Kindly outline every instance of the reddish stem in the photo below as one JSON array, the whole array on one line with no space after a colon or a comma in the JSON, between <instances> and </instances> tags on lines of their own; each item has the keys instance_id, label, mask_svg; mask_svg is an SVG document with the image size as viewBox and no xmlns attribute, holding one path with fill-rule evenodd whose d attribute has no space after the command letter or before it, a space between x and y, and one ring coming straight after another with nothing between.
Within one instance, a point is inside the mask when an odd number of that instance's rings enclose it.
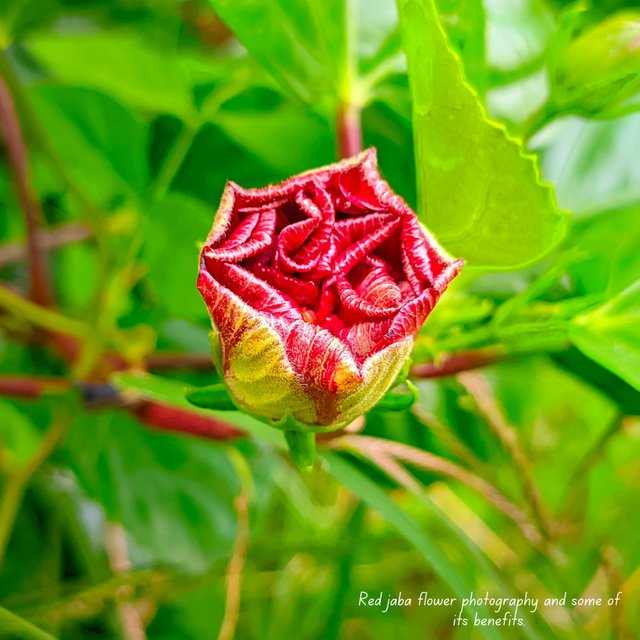
<instances>
[{"instance_id":1,"label":"reddish stem","mask_svg":"<svg viewBox=\"0 0 640 640\"><path fill-rule=\"evenodd\" d=\"M145 424L159 429L186 433L215 440L227 440L234 439L244 436L244 432L218 419L184 409L179 408L154 402L142 402L132 411Z\"/></svg>"},{"instance_id":2,"label":"reddish stem","mask_svg":"<svg viewBox=\"0 0 640 640\"><path fill-rule=\"evenodd\" d=\"M222 420L202 414L195 409L181 408L150 400L142 400L125 407L145 425L164 430L186 433L215 440L227 440L243 437L245 433ZM46 392L63 392L72 388L72 384L64 378L27 376L18 376L0 375L0 395L25 398L37 398ZM123 400L118 389L109 385L93 384L84 384L79 386L88 407L122 406Z\"/></svg>"},{"instance_id":3,"label":"reddish stem","mask_svg":"<svg viewBox=\"0 0 640 640\"><path fill-rule=\"evenodd\" d=\"M70 387L69 383L63 378L47 377L37 377L0 375L0 395L29 398L33 398L38 397L46 391L64 391Z\"/></svg>"},{"instance_id":4,"label":"reddish stem","mask_svg":"<svg viewBox=\"0 0 640 640\"><path fill-rule=\"evenodd\" d=\"M178 370L213 370L211 354L207 353L199 353L191 354L168 352L157 352L148 356L146 360L146 364L149 370L169 369Z\"/></svg>"},{"instance_id":5,"label":"reddish stem","mask_svg":"<svg viewBox=\"0 0 640 640\"><path fill-rule=\"evenodd\" d=\"M452 354L437 362L426 363L422 363L414 365L411 370L411 376L417 378L439 378L453 375L458 373L483 367L501 361L506 357L503 351L494 347L463 352Z\"/></svg>"},{"instance_id":6,"label":"reddish stem","mask_svg":"<svg viewBox=\"0 0 640 640\"><path fill-rule=\"evenodd\" d=\"M359 154L362 150L362 133L361 110L358 106L351 104L341 103L338 108L336 115L337 147L339 158L348 158Z\"/></svg>"},{"instance_id":7,"label":"reddish stem","mask_svg":"<svg viewBox=\"0 0 640 640\"><path fill-rule=\"evenodd\" d=\"M26 230L30 277L30 298L39 305L50 306L53 302L45 253L41 246L40 235L43 222L42 212L29 180L28 155L13 97L4 79L0 75L0 131L3 136L11 169L12 179L18 202L24 214Z\"/></svg>"}]
</instances>

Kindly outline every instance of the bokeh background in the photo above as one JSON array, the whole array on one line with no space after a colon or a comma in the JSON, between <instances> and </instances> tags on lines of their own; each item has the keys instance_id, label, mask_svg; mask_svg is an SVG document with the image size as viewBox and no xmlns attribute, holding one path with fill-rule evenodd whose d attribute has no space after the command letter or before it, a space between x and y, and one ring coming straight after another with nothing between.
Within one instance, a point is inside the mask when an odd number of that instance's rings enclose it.
<instances>
[{"instance_id":1,"label":"bokeh background","mask_svg":"<svg viewBox=\"0 0 640 640\"><path fill-rule=\"evenodd\" d=\"M195 287L198 245L205 239L227 178L246 186L263 186L338 158L336 114L347 104L361 120L365 146L376 146L382 173L396 192L417 208L420 178L415 169L411 95L396 5L391 1L1 0L0 10L0 639L138 640L429 639L634 640L640 632L640 291L638 287L640 226L640 14L637 3L614 0L570 3L550 0L438 0L439 19L480 105L539 160L543 178L554 186L560 210L572 215L563 235L520 264L498 269L470 263L426 324L416 344L412 378L421 395L411 408L379 407L345 433L322 440L316 470L305 476L292 465L278 433L239 412L199 412L184 399L184 389L217 381L208 356L209 318ZM458 608L358 607L360 591L383 595L463 597L470 592L509 596L623 597L617 607L542 607L520 627L453 627ZM515 238L539 237L529 202L516 187L504 196L504 212ZM410 35L415 24L404 20L404 42L429 42L429 34ZM419 214L436 226L427 195ZM481 168L495 160L489 148Z\"/></svg>"}]
</instances>

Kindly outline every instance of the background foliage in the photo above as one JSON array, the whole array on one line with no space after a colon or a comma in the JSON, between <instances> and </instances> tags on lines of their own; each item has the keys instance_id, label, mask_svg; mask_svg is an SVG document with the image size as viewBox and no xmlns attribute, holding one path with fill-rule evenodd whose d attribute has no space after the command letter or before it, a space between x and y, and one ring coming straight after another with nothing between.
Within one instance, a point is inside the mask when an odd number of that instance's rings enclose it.
<instances>
[{"instance_id":1,"label":"background foliage","mask_svg":"<svg viewBox=\"0 0 640 640\"><path fill-rule=\"evenodd\" d=\"M548 0L288 0L4 0L0 6L0 120L3 162L0 177L0 638L210 639L423 638L633 639L640 626L640 494L640 289L638 284L640 224L640 12L635 3L616 0L570 3ZM216 382L208 357L208 316L195 288L197 244L205 238L226 179L257 187L336 159L338 131L345 117L361 120L365 146L377 146L383 176L419 213L450 252L469 263L425 326L416 344L412 377L421 395L412 408L391 412L388 404L369 412L359 431L325 439L316 471L303 477L291 466L278 433L235 411L198 411L185 400L184 390ZM359 591L464 597L469 593L623 596L621 607L542 609L521 628L454 628L448 609L358 607Z\"/></svg>"}]
</instances>

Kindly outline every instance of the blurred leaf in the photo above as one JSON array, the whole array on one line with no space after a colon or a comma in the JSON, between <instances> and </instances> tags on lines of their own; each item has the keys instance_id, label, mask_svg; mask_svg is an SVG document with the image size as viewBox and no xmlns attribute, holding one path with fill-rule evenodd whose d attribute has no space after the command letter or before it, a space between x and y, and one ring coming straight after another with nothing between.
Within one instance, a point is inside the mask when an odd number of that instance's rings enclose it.
<instances>
[{"instance_id":1,"label":"blurred leaf","mask_svg":"<svg viewBox=\"0 0 640 640\"><path fill-rule=\"evenodd\" d=\"M640 199L640 163L628 161L640 146L640 114L633 114L626 117L608 121L585 121L572 116L550 124L534 141L534 146L543 150L543 173L545 178L554 182L560 206L572 210L578 215L584 216L615 208L637 203Z\"/></svg>"},{"instance_id":2,"label":"blurred leaf","mask_svg":"<svg viewBox=\"0 0 640 640\"><path fill-rule=\"evenodd\" d=\"M567 350L551 356L552 360L561 367L570 372L575 379L583 382L597 390L617 406L622 413L633 416L640 416L640 392L607 368L603 367L599 363L583 354L578 348L574 347Z\"/></svg>"},{"instance_id":3,"label":"blurred leaf","mask_svg":"<svg viewBox=\"0 0 640 640\"><path fill-rule=\"evenodd\" d=\"M92 296L97 279L97 257L94 249L82 243L75 243L59 248L57 256L56 275L58 275L58 286L64 298L66 304L73 309L85 309L92 300Z\"/></svg>"},{"instance_id":4,"label":"blurred leaf","mask_svg":"<svg viewBox=\"0 0 640 640\"><path fill-rule=\"evenodd\" d=\"M559 109L593 113L607 107L629 95L640 86L640 11L628 11L613 15L595 26L586 30L568 45L556 67L556 76L552 98Z\"/></svg>"},{"instance_id":5,"label":"blurred leaf","mask_svg":"<svg viewBox=\"0 0 640 640\"><path fill-rule=\"evenodd\" d=\"M54 636L33 625L28 621L20 617L3 607L0 607L0 640L56 640Z\"/></svg>"},{"instance_id":6,"label":"blurred leaf","mask_svg":"<svg viewBox=\"0 0 640 640\"><path fill-rule=\"evenodd\" d=\"M68 34L58 35L49 33L29 40L29 51L58 78L72 85L76 84L102 91L131 106L159 113L170 113L184 118L192 113L191 86L185 65L179 56L170 51L162 51L143 41L137 36L123 31L73 35Z\"/></svg>"},{"instance_id":7,"label":"blurred leaf","mask_svg":"<svg viewBox=\"0 0 640 640\"><path fill-rule=\"evenodd\" d=\"M204 241L211 226L215 210L188 196L176 193L171 193L161 201L149 205L147 212L148 219L143 254L148 264L148 278L157 296L159 305L174 316L190 319L207 317L206 309L196 286L198 267L198 246Z\"/></svg>"},{"instance_id":8,"label":"blurred leaf","mask_svg":"<svg viewBox=\"0 0 640 640\"><path fill-rule=\"evenodd\" d=\"M40 443L40 436L29 419L9 402L4 400L0 399L0 471L5 471L11 473L17 470L30 460L35 453Z\"/></svg>"},{"instance_id":9,"label":"blurred leaf","mask_svg":"<svg viewBox=\"0 0 640 640\"><path fill-rule=\"evenodd\" d=\"M444 552L434 543L413 518L404 511L375 483L335 453L324 453L323 457L329 462L329 472L340 482L348 487L369 506L380 513L398 533L417 549L430 566L461 600L469 595L473 588L466 579L463 573L456 569ZM478 630L484 638L496 640L503 637L499 629L488 627L482 627ZM482 617L482 609L470 606L467 611L476 612Z\"/></svg>"},{"instance_id":10,"label":"blurred leaf","mask_svg":"<svg viewBox=\"0 0 640 640\"><path fill-rule=\"evenodd\" d=\"M214 563L230 554L235 536L235 514L232 501L239 490L239 483L233 466L221 447L206 440L169 435L141 429L127 414L111 412L94 417L86 416L77 421L68 437L66 451L70 462L88 496L102 504L110 521L122 522L132 541L130 555L136 567L154 564L170 564L187 573L204 572Z\"/></svg>"},{"instance_id":11,"label":"blurred leaf","mask_svg":"<svg viewBox=\"0 0 640 640\"><path fill-rule=\"evenodd\" d=\"M0 6L0 49L5 49L15 40L21 37L26 33L46 25L55 17L59 5L56 0L43 0L37 3L29 2L22 0L6 0Z\"/></svg>"},{"instance_id":12,"label":"blurred leaf","mask_svg":"<svg viewBox=\"0 0 640 640\"><path fill-rule=\"evenodd\" d=\"M521 68L541 57L545 50L547 43L554 31L554 16L545 0L484 0L487 16L487 57L490 68L505 72Z\"/></svg>"},{"instance_id":13,"label":"blurred leaf","mask_svg":"<svg viewBox=\"0 0 640 640\"><path fill-rule=\"evenodd\" d=\"M215 123L234 142L249 153L259 158L261 162L277 171L283 180L294 174L304 171L311 167L327 165L334 159L334 142L332 133L326 121L305 110L288 107L272 111L263 108L259 111L238 111L222 110L215 115Z\"/></svg>"},{"instance_id":14,"label":"blurred leaf","mask_svg":"<svg viewBox=\"0 0 640 640\"><path fill-rule=\"evenodd\" d=\"M55 152L74 181L82 190L103 205L116 195L129 194L142 191L148 182L147 143L147 127L129 111L107 96L88 89L64 86L43 85L31 91L32 102L39 120L45 127L47 135Z\"/></svg>"},{"instance_id":15,"label":"blurred leaf","mask_svg":"<svg viewBox=\"0 0 640 640\"><path fill-rule=\"evenodd\" d=\"M640 281L636 281L606 304L596 310L578 317L575 321L569 336L576 346L587 355L615 373L640 391Z\"/></svg>"},{"instance_id":16,"label":"blurred leaf","mask_svg":"<svg viewBox=\"0 0 640 640\"><path fill-rule=\"evenodd\" d=\"M621 291L637 280L640 273L640 253L636 242L640 234L640 210L637 206L624 209L605 212L600 215L578 221L572 230L566 244L577 247L584 254L583 259L574 261L568 270L577 285L579 293L605 293L609 297Z\"/></svg>"},{"instance_id":17,"label":"blurred leaf","mask_svg":"<svg viewBox=\"0 0 640 640\"><path fill-rule=\"evenodd\" d=\"M163 603L148 628L148 636L154 640L204 640L212 636L214 630L220 629L224 616L225 602L224 584L218 579L208 579L203 584L199 584L185 592L179 593L168 601Z\"/></svg>"},{"instance_id":18,"label":"blurred leaf","mask_svg":"<svg viewBox=\"0 0 640 640\"><path fill-rule=\"evenodd\" d=\"M211 222L226 182L231 179L241 185L255 187L278 181L281 176L255 156L249 154L227 136L221 128L210 123L203 126L195 138L172 184L172 190L182 192L192 196L201 201L211 203L210 218ZM179 125L178 121L162 116L154 123L151 147L152 166L157 167L165 156L172 139L174 139ZM206 233L197 240L201 243L206 237Z\"/></svg>"},{"instance_id":19,"label":"blurred leaf","mask_svg":"<svg viewBox=\"0 0 640 640\"><path fill-rule=\"evenodd\" d=\"M559 242L565 226L565 216L558 211L551 187L541 183L536 158L525 155L521 143L508 137L503 127L488 120L471 88L465 82L458 58L449 48L432 0L399 0L413 98L414 122L420 212L426 222L450 253L465 258L471 264L500 268L511 268L537 260Z\"/></svg>"}]
</instances>

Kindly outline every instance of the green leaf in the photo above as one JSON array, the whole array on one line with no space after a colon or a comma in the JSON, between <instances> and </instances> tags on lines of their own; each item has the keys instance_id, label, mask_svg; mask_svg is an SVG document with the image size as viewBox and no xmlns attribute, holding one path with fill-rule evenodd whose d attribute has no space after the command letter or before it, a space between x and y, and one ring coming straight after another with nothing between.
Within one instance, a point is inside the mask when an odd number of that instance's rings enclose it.
<instances>
[{"instance_id":1,"label":"green leaf","mask_svg":"<svg viewBox=\"0 0 640 640\"><path fill-rule=\"evenodd\" d=\"M47 134L54 151L75 183L96 201L105 204L116 195L131 194L144 188L148 180L148 166L147 157L148 131L146 126L129 111L109 97L88 89L64 86L43 85L34 89L30 95L34 109Z\"/></svg>"},{"instance_id":2,"label":"green leaf","mask_svg":"<svg viewBox=\"0 0 640 640\"><path fill-rule=\"evenodd\" d=\"M398 533L417 549L433 570L461 600L469 595L473 588L465 578L463 573L452 563L442 549L438 547L420 527L416 521L404 511L374 482L338 455L331 453L323 453L323 457L329 464L329 473L356 494L369 506L380 513ZM484 638L496 640L503 637L499 630L489 627L481 627L479 630ZM472 613L477 612L482 617L482 608L469 607L468 611Z\"/></svg>"},{"instance_id":3,"label":"green leaf","mask_svg":"<svg viewBox=\"0 0 640 640\"><path fill-rule=\"evenodd\" d=\"M0 640L56 640L55 637L33 625L28 621L18 616L7 609L0 607Z\"/></svg>"},{"instance_id":4,"label":"green leaf","mask_svg":"<svg viewBox=\"0 0 640 640\"><path fill-rule=\"evenodd\" d=\"M375 411L395 412L408 410L417 400L419 395L417 389L410 380L405 380L404 384L408 389L410 393L400 393L395 391L391 391L385 394L378 404L374 408Z\"/></svg>"},{"instance_id":5,"label":"green leaf","mask_svg":"<svg viewBox=\"0 0 640 640\"><path fill-rule=\"evenodd\" d=\"M162 51L136 37L124 32L103 32L78 35L49 33L30 40L28 46L30 52L58 78L70 84L78 84L104 92L128 105L158 113L171 113L185 118L192 113L192 94L186 67L181 58L170 51Z\"/></svg>"},{"instance_id":6,"label":"green leaf","mask_svg":"<svg viewBox=\"0 0 640 640\"><path fill-rule=\"evenodd\" d=\"M552 99L559 109L591 113L597 112L630 95L640 87L640 11L625 11L614 15L582 33L568 45L557 65Z\"/></svg>"},{"instance_id":7,"label":"green leaf","mask_svg":"<svg viewBox=\"0 0 640 640\"><path fill-rule=\"evenodd\" d=\"M487 63L493 70L504 73L514 72L519 69L526 68L537 60L541 62L548 42L554 31L554 16L547 1L543 0L490 0L483 2L487 15Z\"/></svg>"},{"instance_id":8,"label":"green leaf","mask_svg":"<svg viewBox=\"0 0 640 640\"><path fill-rule=\"evenodd\" d=\"M0 471L4 469L10 473L17 470L30 460L35 453L40 443L40 436L29 419L8 401L0 400Z\"/></svg>"},{"instance_id":9,"label":"green leaf","mask_svg":"<svg viewBox=\"0 0 640 640\"><path fill-rule=\"evenodd\" d=\"M437 0L437 6L440 18L447 33L450 44L459 54L464 65L465 72L471 84L480 92L484 89L487 78L487 70L485 44L486 21L485 10L482 0Z\"/></svg>"},{"instance_id":10,"label":"green leaf","mask_svg":"<svg viewBox=\"0 0 640 640\"><path fill-rule=\"evenodd\" d=\"M235 411L237 408L231 399L225 384L221 383L215 385L204 387L199 387L191 390L186 393L186 397L189 403L200 408L223 411Z\"/></svg>"},{"instance_id":11,"label":"green leaf","mask_svg":"<svg viewBox=\"0 0 640 640\"><path fill-rule=\"evenodd\" d=\"M569 273L573 278L580 294L605 294L610 298L635 282L640 274L640 255L637 244L637 239L640 235L640 207L634 206L628 208L604 212L599 215L578 221L572 228L566 245L578 248L583 257L569 265Z\"/></svg>"},{"instance_id":12,"label":"green leaf","mask_svg":"<svg viewBox=\"0 0 640 640\"><path fill-rule=\"evenodd\" d=\"M343 73L339 68L344 55L345 43L340 36L344 31L346 17L342 0L331 0L327 2L311 2L276 0L267 3L255 2L248 0L209 0L213 7L255 58L285 87L301 99L311 103L329 95L336 85L336 77Z\"/></svg>"},{"instance_id":13,"label":"green leaf","mask_svg":"<svg viewBox=\"0 0 640 640\"><path fill-rule=\"evenodd\" d=\"M574 344L585 354L619 376L640 391L640 281L636 281L609 302L596 310L580 316L575 320L570 332L570 337Z\"/></svg>"},{"instance_id":14,"label":"green leaf","mask_svg":"<svg viewBox=\"0 0 640 640\"><path fill-rule=\"evenodd\" d=\"M557 208L551 186L541 183L536 158L525 154L522 143L509 137L502 126L489 120L473 91L465 81L458 57L449 47L432 0L398 0L408 65L412 95L420 213L427 224L451 254L463 257L471 264L497 268L512 268L538 260L558 243L564 231L566 217Z\"/></svg>"},{"instance_id":15,"label":"green leaf","mask_svg":"<svg viewBox=\"0 0 640 640\"><path fill-rule=\"evenodd\" d=\"M326 121L305 110L288 107L270 111L263 108L259 111L240 110L236 111L222 110L215 115L215 124L240 147L277 172L283 180L294 174L299 173L315 166L322 166L331 162L334 157L334 142L332 133Z\"/></svg>"},{"instance_id":16,"label":"green leaf","mask_svg":"<svg viewBox=\"0 0 640 640\"><path fill-rule=\"evenodd\" d=\"M640 163L628 161L640 146L640 114L636 113L623 118L605 121L588 121L572 117L562 119L546 129L535 143L543 149L543 166L545 178L554 182L558 199L561 206L572 210L576 216L585 217L607 210L638 203L640 199Z\"/></svg>"},{"instance_id":17,"label":"green leaf","mask_svg":"<svg viewBox=\"0 0 640 640\"><path fill-rule=\"evenodd\" d=\"M177 193L171 193L161 201L150 205L146 211L148 219L143 253L148 265L148 278L158 299L159 305L173 315L187 319L198 318L203 319L207 317L206 308L196 287L198 264L198 247L205 239L213 221L215 209L189 196Z\"/></svg>"},{"instance_id":18,"label":"green leaf","mask_svg":"<svg viewBox=\"0 0 640 640\"><path fill-rule=\"evenodd\" d=\"M256 2L252 0L208 0L251 54L288 92L323 111L334 108L339 98L366 104L369 81L359 84L356 78L359 67L370 80L381 70L383 75L394 67L393 60L399 49L391 37L397 25L392 0L275 0L269 2Z\"/></svg>"},{"instance_id":19,"label":"green leaf","mask_svg":"<svg viewBox=\"0 0 640 640\"><path fill-rule=\"evenodd\" d=\"M134 566L171 565L186 573L202 573L231 554L236 532L236 518L233 502L239 491L239 482L236 472L223 447L210 441L163 433L142 428L123 412L103 412L93 415L86 415L77 420L69 434L65 451L69 462L88 496L102 505L108 520L122 523L131 541L130 556Z\"/></svg>"}]
</instances>

